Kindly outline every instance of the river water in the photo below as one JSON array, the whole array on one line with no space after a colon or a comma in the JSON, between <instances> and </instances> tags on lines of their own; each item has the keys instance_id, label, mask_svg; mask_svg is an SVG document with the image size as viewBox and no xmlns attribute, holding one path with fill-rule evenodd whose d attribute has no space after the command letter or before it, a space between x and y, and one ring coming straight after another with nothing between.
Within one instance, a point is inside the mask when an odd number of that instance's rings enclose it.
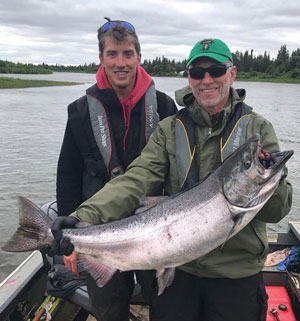
<instances>
[{"instance_id":1,"label":"river water","mask_svg":"<svg viewBox=\"0 0 300 321\"><path fill-rule=\"evenodd\" d=\"M94 83L96 76L89 74L65 73L56 73L49 75L0 75L22 78L73 81L83 82L83 85L73 86L33 88L21 89L0 89L0 236L0 248L18 227L18 218L17 195L23 195L39 205L55 199L55 184L56 166L64 132L67 114L66 108L69 103L83 95L87 87ZM275 128L282 150L292 149L296 152L288 163L289 173L289 179L294 187L293 208L289 215L277 224L268 225L269 230L284 231L288 230L288 221L299 220L300 194L300 184L298 159L300 151L300 85L290 84L283 84L236 82L234 88L245 88L247 93L246 103L254 107L255 111L260 113L272 122ZM0 282L28 255L23 253L17 254L7 253L0 250ZM156 88L167 93L174 98L174 90L187 85L187 79L181 78L154 78Z\"/></svg>"}]
</instances>

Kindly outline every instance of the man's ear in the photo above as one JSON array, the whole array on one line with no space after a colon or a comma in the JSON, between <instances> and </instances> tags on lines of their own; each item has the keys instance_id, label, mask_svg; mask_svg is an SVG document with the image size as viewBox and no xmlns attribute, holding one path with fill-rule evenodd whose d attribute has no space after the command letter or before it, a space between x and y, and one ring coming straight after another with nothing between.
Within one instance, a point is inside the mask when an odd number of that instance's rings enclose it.
<instances>
[{"instance_id":1,"label":"man's ear","mask_svg":"<svg viewBox=\"0 0 300 321\"><path fill-rule=\"evenodd\" d=\"M231 86L236 78L237 72L237 68L236 66L232 66L231 68L230 66L229 74L230 72L230 77L229 82Z\"/></svg>"},{"instance_id":2,"label":"man's ear","mask_svg":"<svg viewBox=\"0 0 300 321\"><path fill-rule=\"evenodd\" d=\"M142 55L140 52L137 56L139 64L141 63L141 59Z\"/></svg>"},{"instance_id":3,"label":"man's ear","mask_svg":"<svg viewBox=\"0 0 300 321\"><path fill-rule=\"evenodd\" d=\"M102 65L103 59L102 55L99 53L99 60L101 65Z\"/></svg>"}]
</instances>

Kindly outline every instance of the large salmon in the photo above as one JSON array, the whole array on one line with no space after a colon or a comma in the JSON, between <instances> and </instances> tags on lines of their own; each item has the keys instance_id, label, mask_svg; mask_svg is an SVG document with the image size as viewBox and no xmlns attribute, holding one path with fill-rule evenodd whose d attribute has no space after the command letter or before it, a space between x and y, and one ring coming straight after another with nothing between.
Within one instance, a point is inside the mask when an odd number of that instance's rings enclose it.
<instances>
[{"instance_id":1,"label":"large salmon","mask_svg":"<svg viewBox=\"0 0 300 321\"><path fill-rule=\"evenodd\" d=\"M260 149L258 133L249 140L225 160L222 165L204 180L188 190L177 194L159 202L151 208L146 209L140 213L121 220L106 224L74 229L63 229L63 236L70 239L74 246L76 252L81 254L81 260L100 286L105 285L116 271L156 269L160 294L173 280L175 267L200 257L220 246L247 225L256 215L272 195L278 185L283 173L285 164L292 155L294 151L276 152L272 153L272 165L265 168L260 161L258 155ZM10 240L1 248L6 251L26 251L40 249L48 245L54 240L50 229L51 221L37 206L23 197L19 197L20 207L20 227Z\"/></svg>"}]
</instances>

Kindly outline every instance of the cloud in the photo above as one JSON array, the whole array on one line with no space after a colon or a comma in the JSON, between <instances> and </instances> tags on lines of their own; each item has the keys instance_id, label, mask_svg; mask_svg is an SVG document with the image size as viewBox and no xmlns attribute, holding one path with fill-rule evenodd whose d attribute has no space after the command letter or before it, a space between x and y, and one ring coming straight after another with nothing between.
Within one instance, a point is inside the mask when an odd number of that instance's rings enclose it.
<instances>
[{"instance_id":1,"label":"cloud","mask_svg":"<svg viewBox=\"0 0 300 321\"><path fill-rule=\"evenodd\" d=\"M209 1L129 0L124 2L93 0L86 1L54 0L1 0L0 7L1 20L0 25L0 60L40 63L79 64L98 62L97 29L105 22L104 15L114 19L128 20L135 25L141 43L143 59L152 59L163 55L171 59L181 60L187 57L191 48L196 41L209 37L220 38L226 42L232 51L254 50L254 54L264 53L265 50L275 58L281 45L286 44L290 52L299 48L300 30L300 20L298 14L300 10L300 4L298 0L284 1L279 0L251 1L221 0L213 2Z\"/></svg>"}]
</instances>

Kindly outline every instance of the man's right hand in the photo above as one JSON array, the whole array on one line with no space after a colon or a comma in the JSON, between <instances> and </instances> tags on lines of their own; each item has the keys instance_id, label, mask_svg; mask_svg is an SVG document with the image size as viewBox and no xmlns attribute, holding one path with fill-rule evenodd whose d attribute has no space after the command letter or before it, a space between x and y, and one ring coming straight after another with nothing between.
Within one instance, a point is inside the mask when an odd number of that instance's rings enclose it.
<instances>
[{"instance_id":1,"label":"man's right hand","mask_svg":"<svg viewBox=\"0 0 300 321\"><path fill-rule=\"evenodd\" d=\"M79 220L72 216L65 216L63 217L59 217L55 219L52 225L51 230L55 240L47 250L43 250L50 256L61 255L69 255L73 252L74 248L73 244L72 244L68 238L63 238L62 235L62 229L69 228L75 228L75 226L79 221Z\"/></svg>"}]
</instances>

